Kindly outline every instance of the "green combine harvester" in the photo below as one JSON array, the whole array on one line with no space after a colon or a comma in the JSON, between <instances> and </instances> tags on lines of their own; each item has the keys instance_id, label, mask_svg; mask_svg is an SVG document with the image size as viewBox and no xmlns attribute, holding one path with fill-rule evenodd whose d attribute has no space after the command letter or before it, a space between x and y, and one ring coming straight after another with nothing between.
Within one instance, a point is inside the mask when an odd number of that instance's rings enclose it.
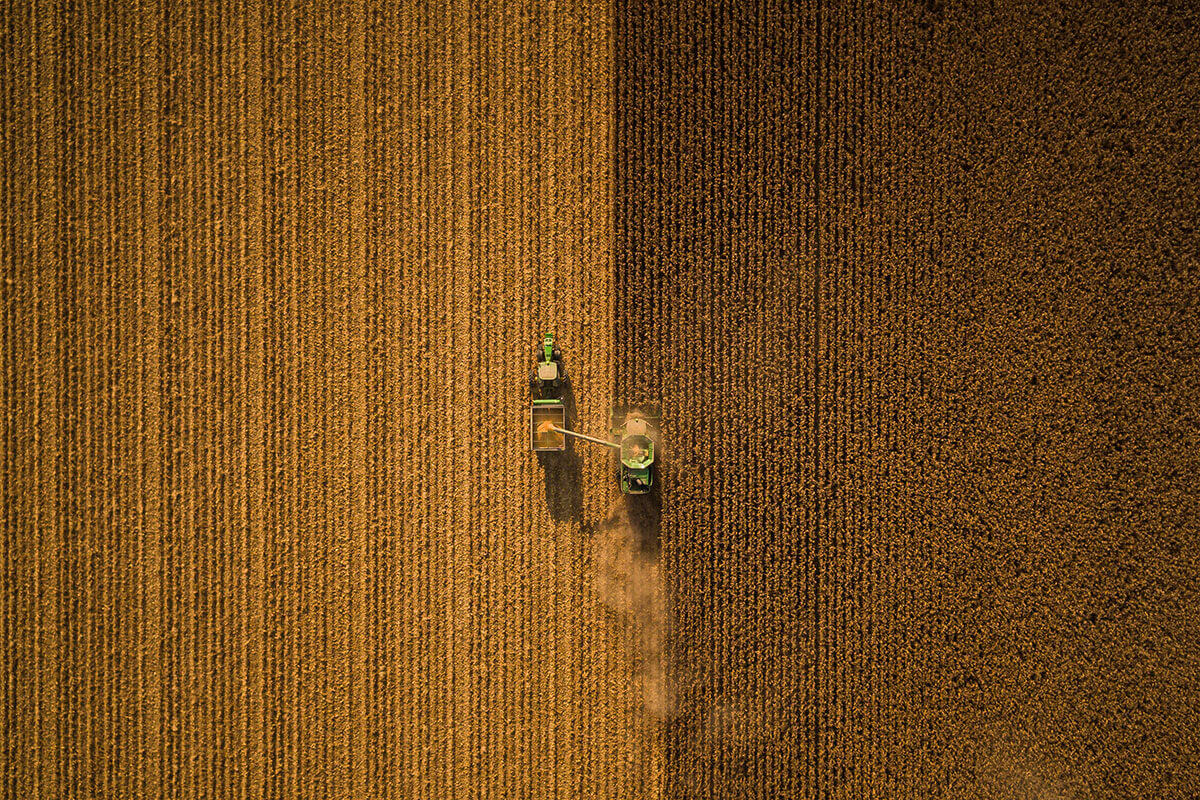
<instances>
[{"instance_id":1,"label":"green combine harvester","mask_svg":"<svg viewBox=\"0 0 1200 800\"><path fill-rule=\"evenodd\" d=\"M566 437L570 436L616 449L619 457L619 478L622 492L631 495L648 494L652 489L655 454L654 429L649 420L649 415L636 408L616 413L611 433L617 441L608 441L569 430L565 426L566 411L561 395L568 379L562 363L562 355L552 335L546 334L535 354L537 363L529 378L533 398L530 414L531 449L537 454L561 452L566 449Z\"/></svg>"},{"instance_id":2,"label":"green combine harvester","mask_svg":"<svg viewBox=\"0 0 1200 800\"><path fill-rule=\"evenodd\" d=\"M651 491L653 479L652 470L655 458L655 446L652 437L654 430L645 414L636 409L620 415L620 424L613 429L613 434L618 440L619 458L620 465L619 476L622 491L627 494L646 494Z\"/></svg>"}]
</instances>

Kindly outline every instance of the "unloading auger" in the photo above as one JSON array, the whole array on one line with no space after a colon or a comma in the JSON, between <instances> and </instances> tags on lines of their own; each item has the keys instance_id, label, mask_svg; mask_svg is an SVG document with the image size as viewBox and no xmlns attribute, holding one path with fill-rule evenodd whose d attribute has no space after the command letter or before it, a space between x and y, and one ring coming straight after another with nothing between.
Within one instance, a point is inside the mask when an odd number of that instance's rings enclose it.
<instances>
[{"instance_id":1,"label":"unloading auger","mask_svg":"<svg viewBox=\"0 0 1200 800\"><path fill-rule=\"evenodd\" d=\"M655 460L657 429L651 423L651 416L637 407L619 411L614 416L611 434L616 441L605 440L565 428L566 410L562 400L562 391L567 381L566 372L562 365L562 355L552 334L546 334L536 352L537 363L530 377L530 384L533 395L530 417L531 449L536 453L554 453L566 450L566 437L570 436L618 450L620 484L623 494L649 494L653 484L653 469Z\"/></svg>"}]
</instances>

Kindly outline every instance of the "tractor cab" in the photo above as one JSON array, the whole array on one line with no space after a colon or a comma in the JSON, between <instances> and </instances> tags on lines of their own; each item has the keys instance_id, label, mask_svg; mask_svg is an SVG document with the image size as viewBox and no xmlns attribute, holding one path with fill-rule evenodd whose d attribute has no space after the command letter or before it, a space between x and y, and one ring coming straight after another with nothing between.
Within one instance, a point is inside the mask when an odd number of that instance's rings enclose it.
<instances>
[{"instance_id":1,"label":"tractor cab","mask_svg":"<svg viewBox=\"0 0 1200 800\"><path fill-rule=\"evenodd\" d=\"M639 469L647 466L653 462L653 443L646 435L629 434L620 443L620 457L623 464L630 469Z\"/></svg>"},{"instance_id":2,"label":"tractor cab","mask_svg":"<svg viewBox=\"0 0 1200 800\"><path fill-rule=\"evenodd\" d=\"M567 373L562 361L562 354L552 334L546 334L541 344L535 348L535 368L531 371L529 380L531 389L542 399L558 399L567 380Z\"/></svg>"}]
</instances>

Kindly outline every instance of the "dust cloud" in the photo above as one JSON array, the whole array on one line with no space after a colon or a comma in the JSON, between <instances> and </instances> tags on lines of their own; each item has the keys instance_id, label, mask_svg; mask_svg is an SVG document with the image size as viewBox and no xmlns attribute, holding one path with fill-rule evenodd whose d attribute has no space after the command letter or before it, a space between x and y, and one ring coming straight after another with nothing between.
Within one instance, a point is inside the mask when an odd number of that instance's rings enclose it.
<instances>
[{"instance_id":1,"label":"dust cloud","mask_svg":"<svg viewBox=\"0 0 1200 800\"><path fill-rule=\"evenodd\" d=\"M655 719L668 720L676 717L677 709L675 673L670 653L672 622L667 590L658 557L658 530L659 510L651 498L623 497L613 506L607 519L597 527L594 541L595 586L599 597L606 606L626 619L633 628L635 677L640 683L646 712Z\"/></svg>"}]
</instances>

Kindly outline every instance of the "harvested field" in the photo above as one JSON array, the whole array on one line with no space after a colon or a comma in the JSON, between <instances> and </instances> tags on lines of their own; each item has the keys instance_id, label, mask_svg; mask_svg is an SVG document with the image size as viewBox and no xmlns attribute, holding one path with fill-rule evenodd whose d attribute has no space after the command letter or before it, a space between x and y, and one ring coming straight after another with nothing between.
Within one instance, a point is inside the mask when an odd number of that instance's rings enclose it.
<instances>
[{"instance_id":1,"label":"harvested field","mask_svg":"<svg viewBox=\"0 0 1200 800\"><path fill-rule=\"evenodd\" d=\"M1187 797L1200 793L1200 483L1200 240L1200 15L1139 3L1010 10L883 2L265 3L243 0L62 5L34 0L4 5L3 82L3 623L4 797L661 798ZM659 489L647 498L621 497L609 449L572 441L563 455L531 455L526 376L542 331L558 334L571 377L567 424L601 436L615 405L646 404L662 413Z\"/></svg>"},{"instance_id":2,"label":"harvested field","mask_svg":"<svg viewBox=\"0 0 1200 800\"><path fill-rule=\"evenodd\" d=\"M633 683L631 635L591 589L589 521L602 518L614 499L607 454L581 449L551 473L548 504L543 470L528 451L526 376L536 334L549 327L561 336L578 393L578 419L603 419L611 402L611 17L603 3L552 9L533 3L446 8L418 3L318 4L198 3L167 7L88 6L77 19L50 3L10 7L5 65L5 586L6 720L5 797L281 797L650 796L662 766Z\"/></svg>"}]
</instances>

